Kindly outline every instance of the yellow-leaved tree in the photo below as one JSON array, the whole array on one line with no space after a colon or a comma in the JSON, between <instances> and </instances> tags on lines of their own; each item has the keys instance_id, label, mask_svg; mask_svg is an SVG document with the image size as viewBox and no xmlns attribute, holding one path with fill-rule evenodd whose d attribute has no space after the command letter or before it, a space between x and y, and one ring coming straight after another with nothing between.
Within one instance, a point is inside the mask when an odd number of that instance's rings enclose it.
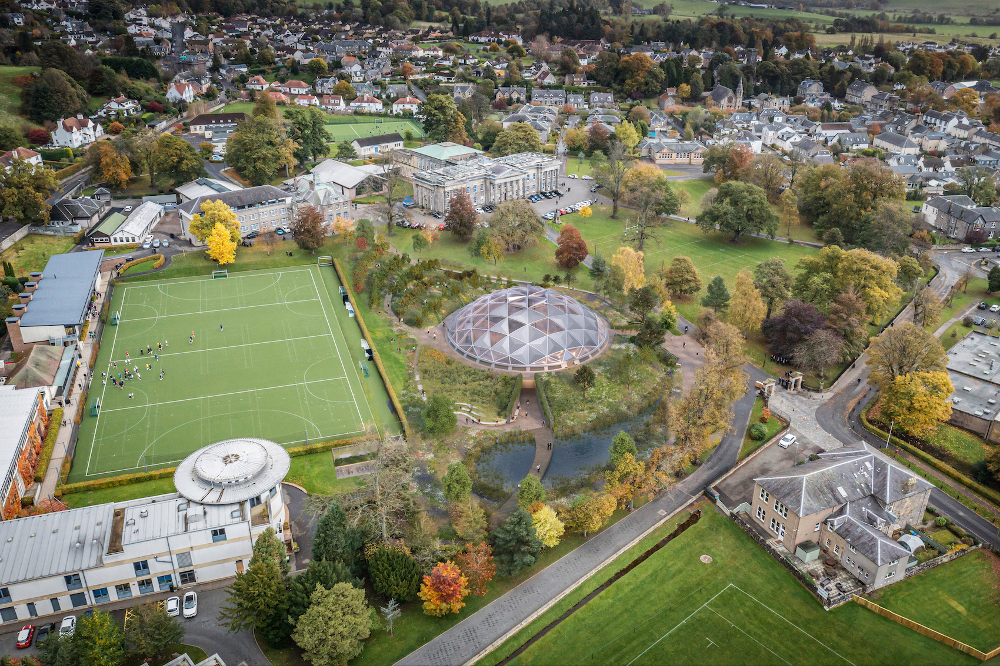
<instances>
[{"instance_id":1,"label":"yellow-leaved tree","mask_svg":"<svg viewBox=\"0 0 1000 666\"><path fill-rule=\"evenodd\" d=\"M894 422L896 428L907 434L917 437L925 437L940 423L949 420L953 408L949 400L954 388L946 372L935 371L933 372L916 372L896 377L884 392L883 403L881 410L883 419Z\"/></svg>"},{"instance_id":2,"label":"yellow-leaved tree","mask_svg":"<svg viewBox=\"0 0 1000 666\"><path fill-rule=\"evenodd\" d=\"M746 269L742 269L736 274L734 291L729 305L728 321L734 326L745 334L759 330L764 319L766 311L766 307L759 291L754 284L752 274Z\"/></svg>"},{"instance_id":3,"label":"yellow-leaved tree","mask_svg":"<svg viewBox=\"0 0 1000 666\"><path fill-rule=\"evenodd\" d=\"M215 233L215 226L220 225L227 230L230 238L234 245L240 240L240 227L236 213L224 202L218 200L214 201L205 201L201 206L202 213L194 215L189 225L189 231L200 241L205 242L208 237Z\"/></svg>"},{"instance_id":4,"label":"yellow-leaved tree","mask_svg":"<svg viewBox=\"0 0 1000 666\"><path fill-rule=\"evenodd\" d=\"M612 266L617 266L622 270L624 277L624 285L623 289L626 294L637 288L643 287L645 284L644 265L643 261L644 253L623 245L616 252L611 261Z\"/></svg>"},{"instance_id":5,"label":"yellow-leaved tree","mask_svg":"<svg viewBox=\"0 0 1000 666\"><path fill-rule=\"evenodd\" d=\"M217 223L206 240L208 248L207 252L208 256L218 262L220 266L231 263L235 260L236 242L232 239L229 231L226 226L221 223Z\"/></svg>"},{"instance_id":6,"label":"yellow-leaved tree","mask_svg":"<svg viewBox=\"0 0 1000 666\"><path fill-rule=\"evenodd\" d=\"M554 510L546 505L544 505L532 514L532 522L537 537L545 547L553 547L559 544L561 538L565 530L565 525L557 516Z\"/></svg>"},{"instance_id":7,"label":"yellow-leaved tree","mask_svg":"<svg viewBox=\"0 0 1000 666\"><path fill-rule=\"evenodd\" d=\"M588 218L592 215L592 210L590 206L583 206L578 212L581 217Z\"/></svg>"}]
</instances>

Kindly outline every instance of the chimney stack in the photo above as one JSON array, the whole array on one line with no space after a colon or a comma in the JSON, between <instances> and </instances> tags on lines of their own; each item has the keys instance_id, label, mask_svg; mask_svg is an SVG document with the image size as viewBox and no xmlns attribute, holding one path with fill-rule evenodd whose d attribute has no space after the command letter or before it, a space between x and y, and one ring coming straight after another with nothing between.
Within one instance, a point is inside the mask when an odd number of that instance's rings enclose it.
<instances>
[{"instance_id":1,"label":"chimney stack","mask_svg":"<svg viewBox=\"0 0 1000 666\"><path fill-rule=\"evenodd\" d=\"M13 306L16 316L6 318L5 320L12 348L15 353L20 353L28 347L24 343L20 332L18 307L23 308L23 306L16 305Z\"/></svg>"},{"instance_id":2,"label":"chimney stack","mask_svg":"<svg viewBox=\"0 0 1000 666\"><path fill-rule=\"evenodd\" d=\"M37 288L37 282L33 281L29 281L24 284L24 291L29 294L33 293Z\"/></svg>"},{"instance_id":3,"label":"chimney stack","mask_svg":"<svg viewBox=\"0 0 1000 666\"><path fill-rule=\"evenodd\" d=\"M32 297L30 292L23 292L19 294L19 297L21 304L26 304L31 301Z\"/></svg>"}]
</instances>

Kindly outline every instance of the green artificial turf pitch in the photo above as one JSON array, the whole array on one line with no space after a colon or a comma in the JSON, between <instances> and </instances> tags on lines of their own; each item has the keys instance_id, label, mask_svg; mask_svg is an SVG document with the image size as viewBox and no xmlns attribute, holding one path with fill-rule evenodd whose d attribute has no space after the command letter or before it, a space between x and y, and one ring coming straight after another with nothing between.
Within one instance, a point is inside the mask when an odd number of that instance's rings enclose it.
<instances>
[{"instance_id":1,"label":"green artificial turf pitch","mask_svg":"<svg viewBox=\"0 0 1000 666\"><path fill-rule=\"evenodd\" d=\"M334 306L316 266L232 274L228 278L190 278L119 285L115 291L111 311L121 313L118 325L105 326L91 391L87 398L85 422L74 459L74 475L83 469L86 477L137 472L147 467L174 465L190 453L213 442L236 437L259 437L292 446L350 436L373 424L372 410L361 387ZM100 372L124 373L125 367L138 368L139 379L125 380L123 390L100 379ZM97 418L90 416L95 397L102 402ZM148 344L158 358L145 353Z\"/></svg>"},{"instance_id":2,"label":"green artificial turf pitch","mask_svg":"<svg viewBox=\"0 0 1000 666\"><path fill-rule=\"evenodd\" d=\"M412 132L415 137L423 137L424 133L419 123L408 119L394 120L384 119L380 117L350 116L328 116L325 128L331 135L334 142L351 141L358 138L398 133L402 136L408 130ZM340 120L342 118L349 118L352 122L330 122L334 119ZM376 119L383 122L375 123Z\"/></svg>"}]
</instances>

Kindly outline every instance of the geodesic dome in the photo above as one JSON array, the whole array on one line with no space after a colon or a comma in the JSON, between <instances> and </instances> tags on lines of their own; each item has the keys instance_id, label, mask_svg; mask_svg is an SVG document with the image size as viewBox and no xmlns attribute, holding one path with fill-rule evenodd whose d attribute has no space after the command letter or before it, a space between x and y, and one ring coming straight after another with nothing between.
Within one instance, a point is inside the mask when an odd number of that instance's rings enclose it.
<instances>
[{"instance_id":1,"label":"geodesic dome","mask_svg":"<svg viewBox=\"0 0 1000 666\"><path fill-rule=\"evenodd\" d=\"M455 312L446 323L448 343L459 353L475 362L514 371L541 371L558 369L586 361L600 354L609 340L610 328L605 319L576 300L557 291L531 286L518 286L484 295Z\"/></svg>"}]
</instances>

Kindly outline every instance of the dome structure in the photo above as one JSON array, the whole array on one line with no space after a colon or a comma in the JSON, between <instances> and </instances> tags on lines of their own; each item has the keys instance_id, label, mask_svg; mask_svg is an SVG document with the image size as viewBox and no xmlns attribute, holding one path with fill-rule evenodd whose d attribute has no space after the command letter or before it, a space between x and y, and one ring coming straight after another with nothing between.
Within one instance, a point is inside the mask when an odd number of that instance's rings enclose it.
<instances>
[{"instance_id":1,"label":"dome structure","mask_svg":"<svg viewBox=\"0 0 1000 666\"><path fill-rule=\"evenodd\" d=\"M611 331L608 323L602 316L570 297L556 291L533 286L518 286L484 295L455 312L446 320L447 340L458 353L474 362L505 370L538 372L559 369L590 360L604 351L610 339Z\"/></svg>"},{"instance_id":2,"label":"dome structure","mask_svg":"<svg viewBox=\"0 0 1000 666\"><path fill-rule=\"evenodd\" d=\"M237 438L214 443L191 454L178 465L174 475L174 483L178 492L189 500L203 504L227 504L241 502L260 495L281 483L290 468L290 457L283 447L271 441L255 438Z\"/></svg>"}]
</instances>

